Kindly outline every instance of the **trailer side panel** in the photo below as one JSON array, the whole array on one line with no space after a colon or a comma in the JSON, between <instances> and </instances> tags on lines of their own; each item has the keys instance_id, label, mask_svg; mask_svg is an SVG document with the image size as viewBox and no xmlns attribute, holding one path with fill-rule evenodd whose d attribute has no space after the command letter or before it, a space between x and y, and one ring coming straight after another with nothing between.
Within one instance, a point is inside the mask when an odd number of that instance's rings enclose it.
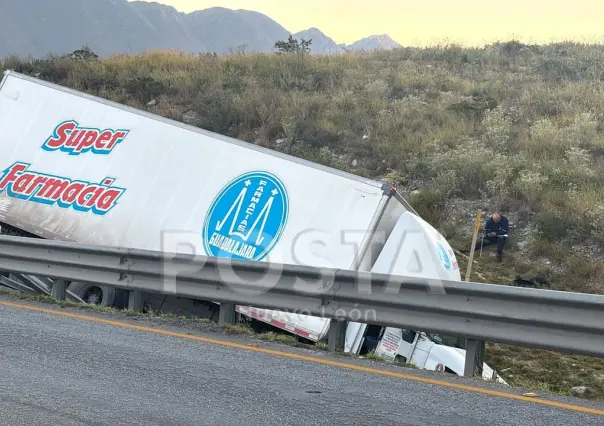
<instances>
[{"instance_id":1,"label":"trailer side panel","mask_svg":"<svg viewBox=\"0 0 604 426\"><path fill-rule=\"evenodd\" d=\"M0 148L3 152L0 179L0 220L45 238L56 238L90 244L121 246L252 260L348 269L359 259L359 252L372 237L376 220L390 195L384 192L381 183L354 176L218 135L29 77L9 73L4 78L0 92ZM309 332L321 334L325 324L314 324ZM350 236L361 244L351 243Z\"/></svg>"}]
</instances>

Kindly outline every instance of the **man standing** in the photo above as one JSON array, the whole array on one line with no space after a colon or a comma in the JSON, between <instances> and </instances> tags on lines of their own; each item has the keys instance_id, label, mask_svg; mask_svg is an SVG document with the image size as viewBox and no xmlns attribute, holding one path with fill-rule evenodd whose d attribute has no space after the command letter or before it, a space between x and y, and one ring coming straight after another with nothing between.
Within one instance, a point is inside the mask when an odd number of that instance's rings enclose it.
<instances>
[{"instance_id":1,"label":"man standing","mask_svg":"<svg viewBox=\"0 0 604 426\"><path fill-rule=\"evenodd\" d=\"M498 262L502 262L502 256L503 248L509 232L509 225L507 217L503 216L496 212L486 221L484 232L484 239L476 244L475 250L479 250L483 246L497 243L497 258Z\"/></svg>"}]
</instances>

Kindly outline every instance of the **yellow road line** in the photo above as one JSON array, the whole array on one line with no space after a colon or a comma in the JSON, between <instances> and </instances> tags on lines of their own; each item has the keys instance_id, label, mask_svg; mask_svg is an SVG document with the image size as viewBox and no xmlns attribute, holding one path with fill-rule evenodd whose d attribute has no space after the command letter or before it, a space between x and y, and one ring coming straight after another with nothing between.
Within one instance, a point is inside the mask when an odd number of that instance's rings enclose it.
<instances>
[{"instance_id":1,"label":"yellow road line","mask_svg":"<svg viewBox=\"0 0 604 426\"><path fill-rule=\"evenodd\" d=\"M382 370L336 361L317 358L313 357L252 346L216 339L197 336L149 327L136 325L89 316L65 312L22 304L0 301L0 305L15 308L51 314L115 326L192 340L244 350L257 352L299 360L359 371L367 373L391 377L462 390L493 396L540 404L580 412L604 416L604 410L600 410L548 400L488 389L433 379L407 374Z\"/></svg>"}]
</instances>

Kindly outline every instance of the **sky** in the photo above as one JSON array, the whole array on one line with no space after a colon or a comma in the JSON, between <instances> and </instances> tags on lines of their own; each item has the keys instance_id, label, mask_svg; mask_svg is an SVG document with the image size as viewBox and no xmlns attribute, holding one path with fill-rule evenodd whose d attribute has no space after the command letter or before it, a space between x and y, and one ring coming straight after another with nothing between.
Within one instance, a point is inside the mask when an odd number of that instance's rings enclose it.
<instances>
[{"instance_id":1,"label":"sky","mask_svg":"<svg viewBox=\"0 0 604 426\"><path fill-rule=\"evenodd\" d=\"M265 14L277 21L292 33L311 27L317 27L338 43L351 43L366 36L386 33L399 43L409 46L422 46L443 43L456 43L468 46L480 46L495 41L518 40L531 43L542 43L571 40L600 43L604 41L604 0L509 0L503 1L469 0L306 0L297 2L280 0L154 0L173 6L179 11L186 12L218 6L234 9L254 10Z\"/></svg>"}]
</instances>

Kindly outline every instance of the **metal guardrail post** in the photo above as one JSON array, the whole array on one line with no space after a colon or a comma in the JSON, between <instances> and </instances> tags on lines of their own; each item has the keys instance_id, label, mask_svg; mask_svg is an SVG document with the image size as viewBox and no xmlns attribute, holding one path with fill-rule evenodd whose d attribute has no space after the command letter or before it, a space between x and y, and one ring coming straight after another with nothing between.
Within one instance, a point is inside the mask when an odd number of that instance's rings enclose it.
<instances>
[{"instance_id":1,"label":"metal guardrail post","mask_svg":"<svg viewBox=\"0 0 604 426\"><path fill-rule=\"evenodd\" d=\"M473 377L476 366L477 340L471 339L466 339L466 353L464 371L464 377Z\"/></svg>"},{"instance_id":2,"label":"metal guardrail post","mask_svg":"<svg viewBox=\"0 0 604 426\"><path fill-rule=\"evenodd\" d=\"M345 343L346 329L347 321L332 319L330 323L328 334L328 350L331 352L335 352L338 350L344 350Z\"/></svg>"},{"instance_id":3,"label":"metal guardrail post","mask_svg":"<svg viewBox=\"0 0 604 426\"><path fill-rule=\"evenodd\" d=\"M219 310L219 324L222 325L233 324L236 322L236 318L235 303L221 303Z\"/></svg>"},{"instance_id":4,"label":"metal guardrail post","mask_svg":"<svg viewBox=\"0 0 604 426\"><path fill-rule=\"evenodd\" d=\"M485 359L485 348L486 344L484 340L479 340L477 341L478 349L477 347L476 370L476 374L480 377L482 377L483 371L483 366Z\"/></svg>"},{"instance_id":5,"label":"metal guardrail post","mask_svg":"<svg viewBox=\"0 0 604 426\"><path fill-rule=\"evenodd\" d=\"M56 299L61 301L66 300L67 280L58 279L53 281L51 292L52 297Z\"/></svg>"},{"instance_id":6,"label":"metal guardrail post","mask_svg":"<svg viewBox=\"0 0 604 426\"><path fill-rule=\"evenodd\" d=\"M129 292L128 290L128 309L134 311L141 312L143 309L143 301L142 292L140 291L134 291L130 290Z\"/></svg>"},{"instance_id":7,"label":"metal guardrail post","mask_svg":"<svg viewBox=\"0 0 604 426\"><path fill-rule=\"evenodd\" d=\"M475 374L482 377L484 359L485 347L485 342L480 340L472 339L466 339L466 356L465 361L464 376L469 377L473 377Z\"/></svg>"}]
</instances>

